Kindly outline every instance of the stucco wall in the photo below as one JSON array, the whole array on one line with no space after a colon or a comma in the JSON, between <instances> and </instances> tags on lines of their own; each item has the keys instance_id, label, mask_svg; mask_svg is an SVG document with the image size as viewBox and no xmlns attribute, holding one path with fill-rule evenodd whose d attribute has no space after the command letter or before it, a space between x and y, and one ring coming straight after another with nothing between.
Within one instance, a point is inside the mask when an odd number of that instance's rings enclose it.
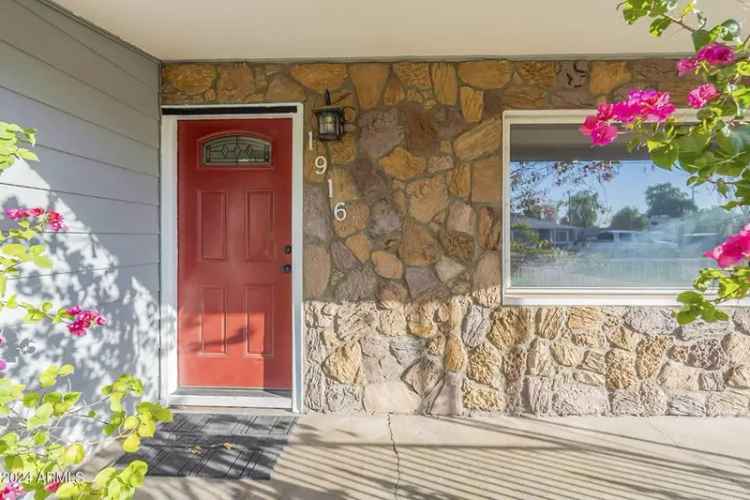
<instances>
[{"instance_id":1,"label":"stucco wall","mask_svg":"<svg viewBox=\"0 0 750 500\"><path fill-rule=\"evenodd\" d=\"M670 90L679 104L696 83L675 78L674 61L520 61L484 60L459 62L413 62L334 64L168 64L162 67L162 99L165 104L305 102L307 131L312 123L310 109L322 105L323 90L332 89L334 100L355 108L354 129L339 142L317 145L317 151L305 151L305 401L307 410L326 412L426 412L436 414L471 412L529 412L537 414L727 415L747 413L750 377L750 316L736 313L733 323L679 328L667 310L648 308L509 308L500 304L500 156L502 111L516 109L591 108L603 97L614 98L636 85ZM326 180L332 179L336 202L346 202L348 215L343 222L333 221ZM326 155L331 166L325 176L316 175L311 165L315 155Z\"/></svg>"},{"instance_id":2,"label":"stucco wall","mask_svg":"<svg viewBox=\"0 0 750 500\"><path fill-rule=\"evenodd\" d=\"M9 284L10 292L35 302L50 300L59 305L79 304L100 310L110 323L82 338L71 337L62 326L52 330L48 324L19 326L20 311L2 310L0 325L8 342L1 355L10 362L10 373L23 381L33 381L48 364L73 363L80 368L73 377L73 387L91 401L101 387L123 373L135 373L144 378L149 398L158 398L159 263L159 63L38 0L2 0L0 8L0 120L38 129L37 153L41 161L30 165L21 161L0 175L0 209L39 206L61 211L69 228L61 233L44 235L54 261L53 270L25 272Z\"/></svg>"}]
</instances>

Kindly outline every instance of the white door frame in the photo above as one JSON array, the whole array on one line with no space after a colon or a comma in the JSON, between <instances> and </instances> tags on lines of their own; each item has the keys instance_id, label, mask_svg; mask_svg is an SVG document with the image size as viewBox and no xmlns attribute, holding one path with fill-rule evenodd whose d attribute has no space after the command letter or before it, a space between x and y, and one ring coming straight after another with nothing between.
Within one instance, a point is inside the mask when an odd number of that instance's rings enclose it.
<instances>
[{"instance_id":1,"label":"white door frame","mask_svg":"<svg viewBox=\"0 0 750 500\"><path fill-rule=\"evenodd\" d=\"M160 327L160 399L163 404L181 405L285 408L300 413L303 408L303 321L302 290L303 262L303 171L304 111L302 103L266 103L249 105L163 106L161 110L200 110L201 114L170 114L161 116L161 144L160 209L161 219L160 286L161 290ZM261 118L292 118L292 309L292 399L280 397L222 395L220 390L216 395L207 395L205 390L192 394L178 389L177 336L178 246L177 190L177 136L178 122L182 120L221 119L256 119ZM294 106L297 112L277 112L272 108ZM259 109L252 113L251 108L271 108L267 113ZM241 109L247 109L248 113L242 113Z\"/></svg>"}]
</instances>

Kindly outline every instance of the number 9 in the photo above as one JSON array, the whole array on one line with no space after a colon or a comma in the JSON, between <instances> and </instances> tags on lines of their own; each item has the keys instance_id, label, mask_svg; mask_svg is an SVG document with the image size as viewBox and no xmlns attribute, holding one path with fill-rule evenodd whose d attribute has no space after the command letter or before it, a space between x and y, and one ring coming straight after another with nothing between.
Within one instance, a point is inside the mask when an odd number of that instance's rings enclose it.
<instances>
[{"instance_id":1,"label":"number 9","mask_svg":"<svg viewBox=\"0 0 750 500\"><path fill-rule=\"evenodd\" d=\"M314 166L316 174L320 175L324 175L327 170L327 159L322 155L315 158L314 162Z\"/></svg>"}]
</instances>

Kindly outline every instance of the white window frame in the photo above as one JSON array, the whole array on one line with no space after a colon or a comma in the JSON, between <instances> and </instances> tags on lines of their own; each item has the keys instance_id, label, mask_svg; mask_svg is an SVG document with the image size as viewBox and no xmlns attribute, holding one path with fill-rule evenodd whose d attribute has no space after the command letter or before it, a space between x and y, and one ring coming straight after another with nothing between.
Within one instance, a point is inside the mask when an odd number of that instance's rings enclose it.
<instances>
[{"instance_id":1,"label":"white window frame","mask_svg":"<svg viewBox=\"0 0 750 500\"><path fill-rule=\"evenodd\" d=\"M527 124L581 124L586 116L596 113L593 109L575 110L563 109L561 110L523 110L505 111L503 115L502 174L501 172L503 198L502 203L502 250L501 254L503 303L509 305L598 305L627 306L631 305L656 306L680 306L675 297L680 293L691 288L601 288L587 287L565 288L524 288L511 286L510 261L510 239L511 235L510 214L511 187L510 182L510 134L512 125ZM682 120L695 119L695 113L690 110L678 110L676 116ZM727 303L731 306L750 306L750 299Z\"/></svg>"}]
</instances>

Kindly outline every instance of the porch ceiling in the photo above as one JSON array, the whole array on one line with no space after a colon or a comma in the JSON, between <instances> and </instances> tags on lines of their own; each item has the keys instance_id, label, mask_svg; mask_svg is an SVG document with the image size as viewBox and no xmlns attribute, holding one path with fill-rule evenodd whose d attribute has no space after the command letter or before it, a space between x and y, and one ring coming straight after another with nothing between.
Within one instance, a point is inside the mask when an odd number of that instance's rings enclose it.
<instances>
[{"instance_id":1,"label":"porch ceiling","mask_svg":"<svg viewBox=\"0 0 750 500\"><path fill-rule=\"evenodd\" d=\"M374 0L275 0L271 1L235 0L130 0L126 1L86 0L55 0L58 4L162 60L255 59L353 59L454 56L551 57L555 56L675 54L686 51L690 43L685 33L673 34L660 40L648 37L646 25L626 26L615 9L618 0L526 0L515 2L504 0ZM734 17L745 20L750 16L750 0L704 0L702 4L712 18Z\"/></svg>"}]
</instances>

